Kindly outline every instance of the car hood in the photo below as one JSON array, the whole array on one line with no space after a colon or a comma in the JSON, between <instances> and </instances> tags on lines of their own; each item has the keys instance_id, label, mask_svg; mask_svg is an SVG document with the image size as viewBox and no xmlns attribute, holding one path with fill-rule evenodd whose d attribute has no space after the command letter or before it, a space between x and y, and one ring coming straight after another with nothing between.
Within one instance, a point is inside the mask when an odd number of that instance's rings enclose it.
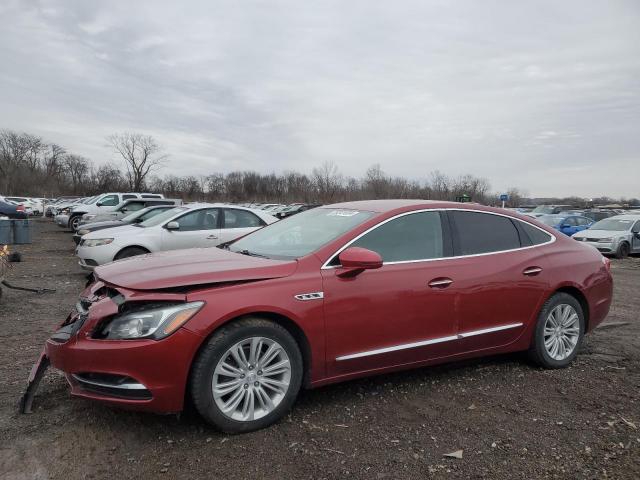
<instances>
[{"instance_id":1,"label":"car hood","mask_svg":"<svg viewBox=\"0 0 640 480\"><path fill-rule=\"evenodd\" d=\"M108 221L100 221L87 223L79 227L79 230L84 229L92 231L109 228L116 227L124 226L129 225L118 220L112 220Z\"/></svg>"},{"instance_id":2,"label":"car hood","mask_svg":"<svg viewBox=\"0 0 640 480\"><path fill-rule=\"evenodd\" d=\"M221 283L262 280L285 277L294 273L297 267L297 260L274 260L248 256L213 247L160 252L124 259L97 267L94 272L99 279L109 284L135 290L153 290Z\"/></svg>"},{"instance_id":3,"label":"car hood","mask_svg":"<svg viewBox=\"0 0 640 480\"><path fill-rule=\"evenodd\" d=\"M110 229L117 227L117 234L115 230L114 231L115 234L109 233L110 236L115 238L116 244L121 235L140 235L150 230L130 224L124 224L119 222L112 227L106 227ZM89 239L95 239L104 238L105 232L101 231L93 231L87 234L82 238ZM85 225L94 225L92 223ZM98 230L104 230L103 228ZM83 226L79 228L83 228Z\"/></svg>"},{"instance_id":4,"label":"car hood","mask_svg":"<svg viewBox=\"0 0 640 480\"><path fill-rule=\"evenodd\" d=\"M598 230L594 230L588 229L580 232L574 235L574 237L581 238L585 237L590 238L606 238L623 236L628 233L624 231L616 231Z\"/></svg>"}]
</instances>

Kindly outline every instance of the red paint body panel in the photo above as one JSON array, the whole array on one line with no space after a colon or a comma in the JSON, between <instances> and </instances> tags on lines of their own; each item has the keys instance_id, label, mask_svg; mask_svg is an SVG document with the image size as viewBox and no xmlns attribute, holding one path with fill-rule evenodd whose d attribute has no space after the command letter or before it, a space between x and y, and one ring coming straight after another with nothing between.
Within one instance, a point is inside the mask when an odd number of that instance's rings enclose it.
<instances>
[{"instance_id":1,"label":"red paint body panel","mask_svg":"<svg viewBox=\"0 0 640 480\"><path fill-rule=\"evenodd\" d=\"M391 200L340 204L328 208L369 210L376 213L372 218L311 254L296 261L271 260L246 256L214 248L165 252L120 261L96 268L99 279L81 295L92 303L86 321L72 339L62 345L49 339L45 347L53 365L68 374L73 394L127 407L171 413L182 409L191 364L203 342L224 324L244 315L268 315L289 321L297 326L308 342L310 386L317 386L367 375L495 353L526 350L530 344L537 315L545 301L561 287L578 290L587 302L589 329L595 328L607 315L612 298L612 279L600 253L531 219L509 212L509 216L540 226L557 239L551 244L491 254L384 265L377 269L363 271L354 276L339 276L340 268L321 268L330 258L349 241L384 220L405 212L424 209L469 209L505 214L505 211L475 205L437 202ZM106 341L90 338L98 323L118 312L118 306L105 291L105 286L122 295L125 302L152 301L204 301L204 307L179 330L163 340ZM152 400L126 400L88 393L76 385L70 374L84 372L110 373L129 376L144 384L152 392ZM348 356L417 342L426 344L354 358ZM294 296L312 292L324 292L324 299L301 301ZM452 281L441 288L429 287L430 281L445 279ZM467 333L507 326L511 328L463 337ZM532 277L522 273L530 266L542 269ZM187 287L174 294L169 289Z\"/></svg>"}]
</instances>

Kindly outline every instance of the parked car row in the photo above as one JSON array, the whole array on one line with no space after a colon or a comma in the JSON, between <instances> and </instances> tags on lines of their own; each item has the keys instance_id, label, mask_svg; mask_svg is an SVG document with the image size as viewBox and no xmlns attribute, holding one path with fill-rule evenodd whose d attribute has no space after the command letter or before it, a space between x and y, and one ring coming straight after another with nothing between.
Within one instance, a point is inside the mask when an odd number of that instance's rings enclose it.
<instances>
[{"instance_id":1,"label":"parked car row","mask_svg":"<svg viewBox=\"0 0 640 480\"><path fill-rule=\"evenodd\" d=\"M294 203L286 205L282 204L268 203L263 204L257 203L244 203L239 205L251 208L255 208L263 210L281 219L322 205L320 204Z\"/></svg>"},{"instance_id":2,"label":"parked car row","mask_svg":"<svg viewBox=\"0 0 640 480\"><path fill-rule=\"evenodd\" d=\"M92 270L97 266L121 259L148 253L180 249L212 247L229 242L277 221L276 217L264 210L228 204L191 203L185 204L180 200L163 198L163 195L144 193L120 193L112 192L88 198L66 200L53 206L54 220L60 227L73 230L73 239L77 246L76 251L80 264L84 269Z\"/></svg>"},{"instance_id":3,"label":"parked car row","mask_svg":"<svg viewBox=\"0 0 640 480\"><path fill-rule=\"evenodd\" d=\"M50 199L42 198L7 196L0 196L0 202L20 207L20 211L26 212L25 213L30 216L35 215L42 215L46 204L51 201Z\"/></svg>"}]
</instances>

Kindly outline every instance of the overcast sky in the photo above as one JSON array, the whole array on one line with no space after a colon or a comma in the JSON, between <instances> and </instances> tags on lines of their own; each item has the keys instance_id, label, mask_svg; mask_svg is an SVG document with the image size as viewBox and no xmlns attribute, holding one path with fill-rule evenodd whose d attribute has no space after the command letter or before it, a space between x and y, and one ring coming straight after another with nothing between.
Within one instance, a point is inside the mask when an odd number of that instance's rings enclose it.
<instances>
[{"instance_id":1,"label":"overcast sky","mask_svg":"<svg viewBox=\"0 0 640 480\"><path fill-rule=\"evenodd\" d=\"M305 172L327 160L336 162L343 174L361 176L370 164L379 163L387 174L423 179L435 168L449 175L469 173L488 178L496 192L517 185L533 195L640 196L640 1L486 1L244 1L107 1L70 0L52 1L4 0L0 1L0 127L38 134L100 164L117 159L106 145L105 136L125 129L155 135L171 158L164 173L197 175L243 169L280 172L289 169Z\"/></svg>"}]
</instances>

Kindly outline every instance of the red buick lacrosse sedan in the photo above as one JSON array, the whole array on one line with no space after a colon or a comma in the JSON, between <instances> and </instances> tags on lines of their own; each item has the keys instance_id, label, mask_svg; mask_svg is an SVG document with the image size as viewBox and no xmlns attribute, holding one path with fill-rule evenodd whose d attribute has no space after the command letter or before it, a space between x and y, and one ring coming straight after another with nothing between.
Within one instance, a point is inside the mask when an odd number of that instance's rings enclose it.
<instances>
[{"instance_id":1,"label":"red buick lacrosse sedan","mask_svg":"<svg viewBox=\"0 0 640 480\"><path fill-rule=\"evenodd\" d=\"M533 361L545 368L565 367L575 358L583 337L607 316L613 294L609 262L597 250L558 233L535 220L511 212L474 205L434 201L382 200L336 204L313 209L266 227L221 248L197 249L157 253L114 262L95 269L95 279L82 294L76 308L47 342L25 396L28 409L37 383L48 363L65 372L73 395L121 406L159 412L178 412L189 398L206 421L227 432L244 432L264 427L280 419L291 408L301 387L315 387L358 377L504 352L527 351Z\"/></svg>"}]
</instances>

